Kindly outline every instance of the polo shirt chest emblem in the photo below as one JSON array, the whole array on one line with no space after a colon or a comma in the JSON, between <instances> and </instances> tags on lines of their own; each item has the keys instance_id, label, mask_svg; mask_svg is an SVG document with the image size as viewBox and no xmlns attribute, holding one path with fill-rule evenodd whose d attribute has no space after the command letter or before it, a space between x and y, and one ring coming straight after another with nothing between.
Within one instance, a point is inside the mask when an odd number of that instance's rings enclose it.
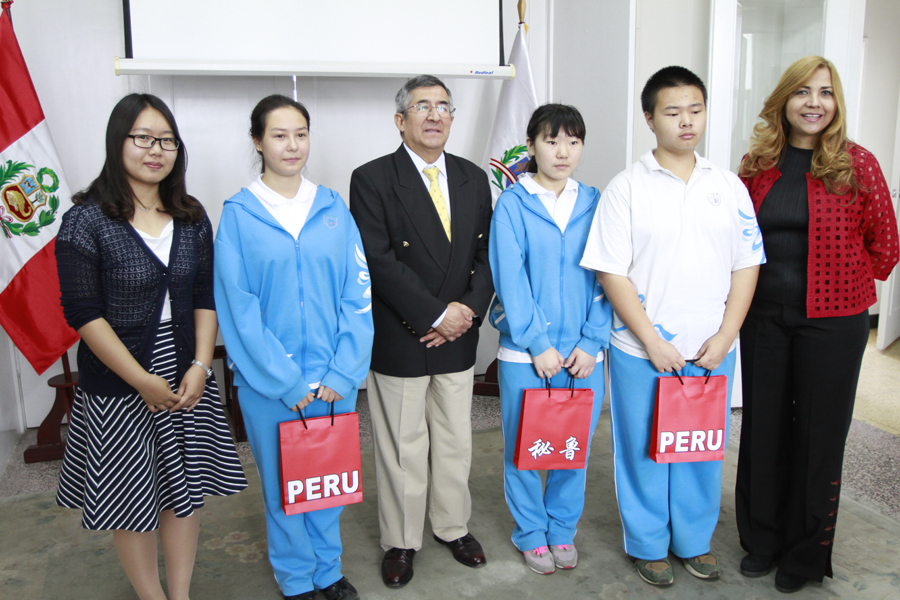
<instances>
[{"instance_id":1,"label":"polo shirt chest emblem","mask_svg":"<svg viewBox=\"0 0 900 600\"><path fill-rule=\"evenodd\" d=\"M711 192L707 194L709 203L714 206L718 207L721 203L721 198L718 192Z\"/></svg>"}]
</instances>

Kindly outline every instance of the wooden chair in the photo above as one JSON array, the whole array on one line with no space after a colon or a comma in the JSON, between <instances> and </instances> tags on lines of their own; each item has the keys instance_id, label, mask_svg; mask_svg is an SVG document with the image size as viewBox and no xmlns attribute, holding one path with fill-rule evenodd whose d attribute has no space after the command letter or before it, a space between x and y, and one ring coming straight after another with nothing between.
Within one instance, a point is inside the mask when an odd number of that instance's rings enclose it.
<instances>
[{"instance_id":1,"label":"wooden chair","mask_svg":"<svg viewBox=\"0 0 900 600\"><path fill-rule=\"evenodd\" d=\"M222 359L225 374L223 384L224 404L231 414L232 418L233 434L236 442L240 442L247 441L246 431L239 403L237 388L233 385L233 373L228 366L227 352L223 344L215 346L213 360Z\"/></svg>"},{"instance_id":2,"label":"wooden chair","mask_svg":"<svg viewBox=\"0 0 900 600\"><path fill-rule=\"evenodd\" d=\"M38 428L37 444L29 446L24 452L24 462L29 463L63 459L66 444L62 441L60 431L63 415L70 421L72 407L74 403L76 389L78 385L78 372L71 371L67 353L62 355L64 373L53 377L48 381L48 385L56 390L55 401L50 411Z\"/></svg>"}]
</instances>

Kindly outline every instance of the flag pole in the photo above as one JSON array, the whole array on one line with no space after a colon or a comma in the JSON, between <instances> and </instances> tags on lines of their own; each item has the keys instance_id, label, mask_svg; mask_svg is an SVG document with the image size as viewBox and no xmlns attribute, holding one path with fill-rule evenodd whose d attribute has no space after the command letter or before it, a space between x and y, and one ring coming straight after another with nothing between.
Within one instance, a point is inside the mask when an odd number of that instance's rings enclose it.
<instances>
[{"instance_id":1,"label":"flag pole","mask_svg":"<svg viewBox=\"0 0 900 600\"><path fill-rule=\"evenodd\" d=\"M498 0L499 10L499 17L498 21L499 25L499 66L506 66L503 21L503 0Z\"/></svg>"},{"instance_id":2,"label":"flag pole","mask_svg":"<svg viewBox=\"0 0 900 600\"><path fill-rule=\"evenodd\" d=\"M123 22L124 42L125 58L129 59L133 59L133 44L131 23L130 0L123 0Z\"/></svg>"}]
</instances>

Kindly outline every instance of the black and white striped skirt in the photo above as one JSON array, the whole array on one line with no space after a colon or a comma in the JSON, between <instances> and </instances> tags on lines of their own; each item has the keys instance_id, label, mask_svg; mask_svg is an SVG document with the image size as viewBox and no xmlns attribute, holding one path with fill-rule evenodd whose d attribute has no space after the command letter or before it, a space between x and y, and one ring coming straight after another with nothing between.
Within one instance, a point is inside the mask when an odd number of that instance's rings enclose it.
<instances>
[{"instance_id":1,"label":"black and white striped skirt","mask_svg":"<svg viewBox=\"0 0 900 600\"><path fill-rule=\"evenodd\" d=\"M141 532L153 531L159 527L159 511L172 509L178 517L187 517L204 504L204 496L224 496L240 492L247 484L221 404L215 379L210 377L199 403L190 412L183 410L150 412L139 393L123 397L100 397L78 389L71 416L64 460L59 479L57 502L60 506L83 509L82 526L87 529L100 530L120 529ZM154 349L151 371L167 380L174 392L180 383L175 378L175 344L170 321L160 325Z\"/></svg>"}]
</instances>

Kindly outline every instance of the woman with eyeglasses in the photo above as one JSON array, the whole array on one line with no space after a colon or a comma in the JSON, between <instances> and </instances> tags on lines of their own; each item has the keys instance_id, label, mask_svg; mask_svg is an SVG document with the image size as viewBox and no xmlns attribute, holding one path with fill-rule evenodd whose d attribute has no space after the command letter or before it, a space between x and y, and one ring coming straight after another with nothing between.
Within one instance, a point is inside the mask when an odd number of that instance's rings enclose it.
<instances>
[{"instance_id":1,"label":"woman with eyeglasses","mask_svg":"<svg viewBox=\"0 0 900 600\"><path fill-rule=\"evenodd\" d=\"M269 559L282 594L289 600L314 599L320 590L326 600L358 600L358 592L342 573L339 519L343 505L287 516L283 509L279 423L298 420L299 413L308 418L355 411L358 388L365 379L370 362L373 334L369 273L358 230L343 199L334 191L314 184L301 174L310 152L309 113L303 105L281 94L262 98L250 115L250 135L262 164L262 174L225 202L216 237L215 288L223 335L240 398L249 441L260 475L265 506Z\"/></svg>"},{"instance_id":2,"label":"woman with eyeglasses","mask_svg":"<svg viewBox=\"0 0 900 600\"><path fill-rule=\"evenodd\" d=\"M875 279L886 279L898 260L898 229L887 184L875 156L847 138L846 112L840 79L832 63L816 55L798 60L787 69L765 103L739 173L750 191L768 260L761 268L753 301L741 331L743 414L736 487L737 522L742 546L748 553L741 562L741 573L748 577L762 577L777 565L775 588L788 594L832 574L831 561L835 537L844 448L851 422L860 368L869 333L868 307L876 303Z\"/></svg>"},{"instance_id":3,"label":"woman with eyeglasses","mask_svg":"<svg viewBox=\"0 0 900 600\"><path fill-rule=\"evenodd\" d=\"M83 191L73 196L73 206L64 216L55 242L63 308L67 321L83 338L78 350L79 385L73 407L56 503L83 511L82 526L87 529L112 530L115 547L129 580L140 600L187 600L200 527L197 512L207 496L236 494L247 485L226 421L211 368L217 328L212 279L213 233L203 206L185 190L187 155L171 111L159 98L146 94L132 94L122 99L111 112L106 135L106 160L100 175ZM158 529L166 566L167 591L163 591L158 572L156 529Z\"/></svg>"}]
</instances>

